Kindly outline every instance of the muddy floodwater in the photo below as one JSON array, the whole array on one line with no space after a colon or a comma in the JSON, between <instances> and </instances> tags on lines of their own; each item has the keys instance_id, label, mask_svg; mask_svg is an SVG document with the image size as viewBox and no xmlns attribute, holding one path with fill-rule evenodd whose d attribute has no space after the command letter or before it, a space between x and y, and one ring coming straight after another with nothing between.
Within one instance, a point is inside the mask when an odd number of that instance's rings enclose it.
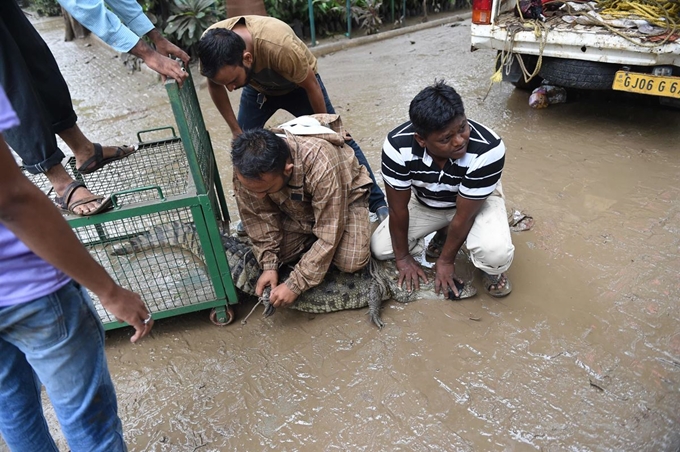
<instances>
[{"instance_id":1,"label":"muddy floodwater","mask_svg":"<svg viewBox=\"0 0 680 452\"><path fill-rule=\"evenodd\" d=\"M152 336L137 345L129 344L130 328L107 332L107 353L127 442L131 451L679 451L680 443L680 114L643 99L620 95L588 96L538 111L528 108L528 95L505 84L489 87L494 55L485 51L469 52L469 20L348 49L319 59L319 69L334 105L378 173L381 145L388 131L408 118L408 103L418 91L438 78L447 80L462 93L468 116L496 130L508 148L503 181L508 208L522 210L535 218L533 230L513 234L516 253L509 275L515 290L506 299L493 299L481 289L479 274L470 273L480 291L476 297L458 302L433 299L406 304L384 303L382 317L386 326L381 332L370 324L365 310L316 315L282 310L264 320L259 309L244 326L240 322L254 303L237 306L237 321L226 327L214 326L204 311L157 321ZM82 129L95 140L106 143L135 141L135 131L174 123L163 85L142 71L131 75L119 60L97 46L63 42L60 22L39 27L56 55L72 90ZM203 113L213 141L226 192L230 194L229 131L211 102L201 76L195 71ZM48 417L63 450L68 450L48 405ZM289 117L280 113L270 124ZM238 215L230 198L232 216Z\"/></svg>"}]
</instances>

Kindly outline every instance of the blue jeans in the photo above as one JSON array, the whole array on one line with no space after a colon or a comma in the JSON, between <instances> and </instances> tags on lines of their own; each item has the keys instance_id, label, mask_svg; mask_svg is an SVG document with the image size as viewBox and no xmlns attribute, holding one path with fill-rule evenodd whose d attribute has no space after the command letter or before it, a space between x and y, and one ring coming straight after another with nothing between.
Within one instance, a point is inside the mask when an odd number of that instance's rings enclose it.
<instances>
[{"instance_id":1,"label":"blue jeans","mask_svg":"<svg viewBox=\"0 0 680 452\"><path fill-rule=\"evenodd\" d=\"M49 433L42 409L40 389L43 382L70 448L73 452L108 451L127 451L122 434L122 425L117 413L117 403L104 352L104 331L98 316L87 293L76 283L72 281L52 294L23 304L0 308L0 432L12 452L59 451Z\"/></svg>"},{"instance_id":2,"label":"blue jeans","mask_svg":"<svg viewBox=\"0 0 680 452\"><path fill-rule=\"evenodd\" d=\"M306 115L310 115L314 113L305 90L300 87L284 95L278 96L264 96L249 85L246 85L243 89L241 96L238 116L237 120L242 130L246 130L264 127L268 119L279 109L284 109L296 117ZM360 164L364 166L368 171L373 183L369 197L369 210L375 212L380 206L386 206L385 196L377 183L372 170L366 158L358 144L353 139L346 143L353 149ZM336 114L320 76L317 73L316 77L319 83L324 99L327 112L331 114Z\"/></svg>"}]
</instances>

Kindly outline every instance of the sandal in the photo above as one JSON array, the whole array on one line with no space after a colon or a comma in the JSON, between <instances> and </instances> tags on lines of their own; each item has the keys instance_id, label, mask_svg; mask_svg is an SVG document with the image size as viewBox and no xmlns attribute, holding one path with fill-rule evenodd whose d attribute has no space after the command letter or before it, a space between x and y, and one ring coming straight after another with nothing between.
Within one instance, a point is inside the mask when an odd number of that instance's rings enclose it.
<instances>
[{"instance_id":1,"label":"sandal","mask_svg":"<svg viewBox=\"0 0 680 452\"><path fill-rule=\"evenodd\" d=\"M128 157L138 150L134 147L125 146L123 147L117 147L116 153L111 157L104 157L102 147L99 143L93 143L94 147L94 155L77 168L77 171L82 174L90 174L100 169L109 163Z\"/></svg>"},{"instance_id":2,"label":"sandal","mask_svg":"<svg viewBox=\"0 0 680 452\"><path fill-rule=\"evenodd\" d=\"M482 271L483 283L484 287L487 292L492 296L497 298L504 297L510 294L512 290L512 286L509 279L505 273L498 275L490 275ZM502 286L499 285L504 278L506 283Z\"/></svg>"},{"instance_id":3,"label":"sandal","mask_svg":"<svg viewBox=\"0 0 680 452\"><path fill-rule=\"evenodd\" d=\"M113 205L111 198L98 195L89 196L74 202L70 202L74 192L79 188L86 188L86 185L81 181L75 181L67 186L63 196L56 196L54 201L62 210L71 214L79 216L91 216L111 209ZM99 202L99 206L95 210L85 213L79 213L75 211L76 208L83 205L92 202Z\"/></svg>"},{"instance_id":4,"label":"sandal","mask_svg":"<svg viewBox=\"0 0 680 452\"><path fill-rule=\"evenodd\" d=\"M437 231L434 236L429 243L426 252L426 256L432 258L439 258L444 246L446 239L446 234L439 231Z\"/></svg>"}]
</instances>

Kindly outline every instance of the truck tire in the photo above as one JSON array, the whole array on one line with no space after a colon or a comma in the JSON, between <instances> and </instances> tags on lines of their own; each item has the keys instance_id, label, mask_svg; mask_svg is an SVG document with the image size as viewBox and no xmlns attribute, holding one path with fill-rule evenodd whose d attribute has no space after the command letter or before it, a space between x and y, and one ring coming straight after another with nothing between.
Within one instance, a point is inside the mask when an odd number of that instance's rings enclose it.
<instances>
[{"instance_id":1,"label":"truck tire","mask_svg":"<svg viewBox=\"0 0 680 452\"><path fill-rule=\"evenodd\" d=\"M542 82L542 77L538 74L532 78L529 82L525 82L524 77L517 63L517 68L520 73L518 80L510 82L514 87L520 90L528 91L532 91L536 88L540 86ZM533 55L522 55L520 54L515 57L518 58L522 58L526 69L528 71L531 73L535 70L537 62L537 57Z\"/></svg>"},{"instance_id":2,"label":"truck tire","mask_svg":"<svg viewBox=\"0 0 680 452\"><path fill-rule=\"evenodd\" d=\"M522 59L526 68L529 72L533 72L535 70L537 62L537 57L532 55L515 54L513 60L509 73L504 70L503 73L503 80L511 83L516 88L522 90L531 91L541 85L542 79L539 75L537 75L531 79L528 83L524 81L524 77L520 66L517 59ZM496 58L496 70L498 70L500 66L500 59ZM502 54L499 50L498 55Z\"/></svg>"},{"instance_id":3,"label":"truck tire","mask_svg":"<svg viewBox=\"0 0 680 452\"><path fill-rule=\"evenodd\" d=\"M540 73L541 77L546 80L551 84L569 88L597 90L602 90L611 89L615 74L619 67L611 64L581 60L563 59L548 57L544 57L542 63Z\"/></svg>"},{"instance_id":4,"label":"truck tire","mask_svg":"<svg viewBox=\"0 0 680 452\"><path fill-rule=\"evenodd\" d=\"M511 82L512 85L517 89L525 91L532 91L541 85L543 79L537 75L527 82L525 82L522 76L517 82Z\"/></svg>"}]
</instances>

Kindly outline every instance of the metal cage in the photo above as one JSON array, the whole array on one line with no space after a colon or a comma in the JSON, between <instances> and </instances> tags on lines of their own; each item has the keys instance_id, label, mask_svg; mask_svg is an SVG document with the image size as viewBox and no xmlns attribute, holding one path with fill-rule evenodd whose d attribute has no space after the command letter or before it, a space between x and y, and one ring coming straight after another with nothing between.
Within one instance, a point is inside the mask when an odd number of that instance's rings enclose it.
<instances>
[{"instance_id":1,"label":"metal cage","mask_svg":"<svg viewBox=\"0 0 680 452\"><path fill-rule=\"evenodd\" d=\"M233 319L233 311L229 306L238 302L221 238L229 218L227 207L209 136L204 123L193 82L190 75L181 88L173 80L165 83L179 133L178 138L173 127L146 130L137 134L139 141L137 152L124 159L110 163L95 173L84 175L75 170L75 158L70 158L65 167L74 179L84 181L92 193L111 193L114 209L98 215L85 217L66 215L67 220L82 243L120 285L139 293L156 319L213 307L209 318L216 324L229 324ZM110 329L124 326L103 309L95 295L90 293L105 328ZM51 195L51 187L45 175L26 175L47 194ZM170 138L144 142L143 135L152 132L166 131ZM144 243L147 247L133 247L135 243Z\"/></svg>"}]
</instances>

